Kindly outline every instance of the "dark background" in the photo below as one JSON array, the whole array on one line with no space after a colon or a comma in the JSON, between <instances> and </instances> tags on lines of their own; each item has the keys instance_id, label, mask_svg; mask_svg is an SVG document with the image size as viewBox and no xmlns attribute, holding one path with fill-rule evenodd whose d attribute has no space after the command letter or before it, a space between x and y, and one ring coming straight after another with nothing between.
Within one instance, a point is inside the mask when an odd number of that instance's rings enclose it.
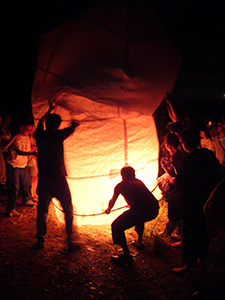
<instances>
[{"instance_id":1,"label":"dark background","mask_svg":"<svg viewBox=\"0 0 225 300\"><path fill-rule=\"evenodd\" d=\"M225 97L225 78L224 33L224 12L222 1L214 0L209 1L163 0L152 1L148 1L182 54L183 62L175 87L171 95L171 99L177 112L181 116L189 114L196 118L200 117L209 118L218 117L224 113ZM101 0L90 1L84 0L60 0L56 1L48 0L34 0L30 1L20 0L1 1L0 7L1 13L1 85L0 98L1 96L0 114L9 113L14 117L31 114L31 93L35 70L39 35L52 29L65 19L72 14L77 14L96 2L101 2Z\"/></svg>"}]
</instances>

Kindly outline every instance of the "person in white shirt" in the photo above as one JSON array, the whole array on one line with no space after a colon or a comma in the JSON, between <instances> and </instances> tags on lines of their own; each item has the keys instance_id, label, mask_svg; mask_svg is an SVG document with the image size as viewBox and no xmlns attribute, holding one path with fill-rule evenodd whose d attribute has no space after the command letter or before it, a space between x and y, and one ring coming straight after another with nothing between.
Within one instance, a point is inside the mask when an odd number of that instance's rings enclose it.
<instances>
[{"instance_id":1,"label":"person in white shirt","mask_svg":"<svg viewBox=\"0 0 225 300\"><path fill-rule=\"evenodd\" d=\"M31 202L31 195L30 191L31 187L31 182L27 164L29 155L36 155L31 150L30 140L29 135L34 124L30 124L31 120L24 120L20 126L20 131L19 131L9 149L7 157L7 165L8 193L7 214L9 217L21 215L14 208L20 186L21 186L22 190L22 205L28 206L32 207L34 205Z\"/></svg>"}]
</instances>

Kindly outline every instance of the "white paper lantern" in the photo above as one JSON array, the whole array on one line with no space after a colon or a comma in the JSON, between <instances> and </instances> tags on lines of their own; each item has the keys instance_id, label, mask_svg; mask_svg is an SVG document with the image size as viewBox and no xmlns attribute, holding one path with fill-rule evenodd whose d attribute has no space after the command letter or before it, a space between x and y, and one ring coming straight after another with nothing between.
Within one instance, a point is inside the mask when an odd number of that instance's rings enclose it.
<instances>
[{"instance_id":1,"label":"white paper lantern","mask_svg":"<svg viewBox=\"0 0 225 300\"><path fill-rule=\"evenodd\" d=\"M32 97L33 112L36 122L45 113L48 107L48 101L55 101L57 105L56 111L63 119L62 128L68 126L73 118L81 123L73 135L68 138L64 143L68 182L71 190L75 213L81 215L89 215L101 213L107 206L108 202L112 195L114 186L121 180L120 169L125 165L131 165L136 171L136 177L144 181L151 191L156 183L158 171L158 158L159 146L156 128L152 114L165 97L173 88L178 72L181 60L178 51L154 14L144 1L132 1L132 5L127 6L128 1L106 1L79 16L66 21L53 31L41 37L38 62ZM122 211L118 211L109 215L102 215L75 218L78 224L108 224ZM125 202L122 197L117 200L116 207L124 206ZM61 220L60 211L56 209L58 215Z\"/></svg>"}]
</instances>

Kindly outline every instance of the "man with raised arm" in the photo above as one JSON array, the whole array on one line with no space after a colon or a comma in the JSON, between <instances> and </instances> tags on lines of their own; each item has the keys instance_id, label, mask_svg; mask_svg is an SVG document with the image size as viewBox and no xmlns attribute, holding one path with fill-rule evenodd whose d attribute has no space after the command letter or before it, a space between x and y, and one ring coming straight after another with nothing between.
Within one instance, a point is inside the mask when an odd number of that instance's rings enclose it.
<instances>
[{"instance_id":1,"label":"man with raised arm","mask_svg":"<svg viewBox=\"0 0 225 300\"><path fill-rule=\"evenodd\" d=\"M56 105L53 102L44 116L39 121L36 131L36 137L38 152L38 165L39 171L38 194L39 198L37 212L37 231L36 236L37 242L35 246L38 249L43 248L47 231L46 218L47 220L48 209L52 198L55 197L60 201L65 215L65 219L67 235L67 242L69 250L75 250L79 248L79 244L73 241L73 207L69 187L66 178L66 172L64 159L63 141L76 130L74 129L80 124L72 121L72 123L69 127L58 130L62 120L60 116L52 112ZM46 128L44 130L44 123Z\"/></svg>"}]
</instances>

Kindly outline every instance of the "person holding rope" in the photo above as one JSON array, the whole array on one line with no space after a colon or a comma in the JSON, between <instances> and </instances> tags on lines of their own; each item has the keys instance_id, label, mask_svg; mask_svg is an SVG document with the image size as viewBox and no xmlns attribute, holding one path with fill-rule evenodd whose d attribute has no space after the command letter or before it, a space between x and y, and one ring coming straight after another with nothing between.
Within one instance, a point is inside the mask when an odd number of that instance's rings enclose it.
<instances>
[{"instance_id":1,"label":"person holding rope","mask_svg":"<svg viewBox=\"0 0 225 300\"><path fill-rule=\"evenodd\" d=\"M158 214L159 207L157 199L153 195L144 184L141 180L137 179L135 175L135 171L132 167L128 166L122 168L121 171L122 181L114 187L114 192L113 196L109 202L108 207L105 211L105 213L109 214L115 203L120 193L125 199L130 208L114 220L111 226L112 232L112 236L114 244L120 245L123 250L123 255L116 256L112 256L111 260L113 263L125 265L132 265L133 259L128 248L124 231L134 226L136 231L138 235L138 240L132 244L138 249L143 251L144 245L142 242L142 237L144 229L144 223L152 220L156 218Z\"/></svg>"},{"instance_id":2,"label":"person holding rope","mask_svg":"<svg viewBox=\"0 0 225 300\"><path fill-rule=\"evenodd\" d=\"M36 236L37 242L34 248L39 249L44 247L45 238L47 231L46 221L48 212L48 208L52 198L55 197L60 201L65 215L65 219L67 234L67 242L69 250L73 251L79 249L81 246L73 241L73 209L70 191L66 179L66 171L64 161L63 141L76 130L75 129L79 124L73 121L69 127L59 130L59 127L62 121L60 116L54 113L51 113L56 106L54 102L50 104L49 109L43 117L39 121L36 131L36 138L38 153L38 159L39 179L37 192L39 197L37 212L37 216L36 227L37 231ZM44 123L46 127L44 131Z\"/></svg>"}]
</instances>

